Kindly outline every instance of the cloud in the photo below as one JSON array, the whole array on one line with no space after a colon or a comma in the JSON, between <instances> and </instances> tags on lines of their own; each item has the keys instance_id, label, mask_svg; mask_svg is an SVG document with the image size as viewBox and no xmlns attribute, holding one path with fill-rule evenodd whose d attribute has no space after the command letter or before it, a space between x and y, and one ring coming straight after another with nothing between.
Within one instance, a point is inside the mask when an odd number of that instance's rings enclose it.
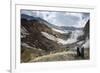
<instances>
[{"instance_id":1,"label":"cloud","mask_svg":"<svg viewBox=\"0 0 100 73\"><path fill-rule=\"evenodd\" d=\"M47 21L52 24L59 26L67 26L80 27L84 27L85 25L85 24L89 18L89 13L85 13L79 12L81 13L77 12L61 12L47 11L33 11L25 10L21 10L21 14L22 13L33 16L42 18L43 19Z\"/></svg>"}]
</instances>

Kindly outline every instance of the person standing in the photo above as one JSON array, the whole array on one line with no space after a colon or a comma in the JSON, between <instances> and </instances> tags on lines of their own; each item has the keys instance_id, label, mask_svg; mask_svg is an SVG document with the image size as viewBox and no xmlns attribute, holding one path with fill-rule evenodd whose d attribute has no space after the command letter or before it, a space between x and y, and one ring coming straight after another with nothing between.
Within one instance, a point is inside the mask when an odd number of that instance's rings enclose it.
<instances>
[{"instance_id":1,"label":"person standing","mask_svg":"<svg viewBox=\"0 0 100 73\"><path fill-rule=\"evenodd\" d=\"M77 47L77 56L81 56L80 49L81 48Z\"/></svg>"},{"instance_id":2,"label":"person standing","mask_svg":"<svg viewBox=\"0 0 100 73\"><path fill-rule=\"evenodd\" d=\"M84 47L82 47L81 50L81 57L84 58Z\"/></svg>"}]
</instances>

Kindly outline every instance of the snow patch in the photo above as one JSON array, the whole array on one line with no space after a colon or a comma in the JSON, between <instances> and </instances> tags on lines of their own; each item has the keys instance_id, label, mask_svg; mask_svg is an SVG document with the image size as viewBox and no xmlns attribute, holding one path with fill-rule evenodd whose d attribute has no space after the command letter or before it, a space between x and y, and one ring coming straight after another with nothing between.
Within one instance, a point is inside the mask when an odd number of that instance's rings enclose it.
<instances>
[{"instance_id":1,"label":"snow patch","mask_svg":"<svg viewBox=\"0 0 100 73\"><path fill-rule=\"evenodd\" d=\"M23 43L21 45L26 47L29 48L33 48L26 43Z\"/></svg>"},{"instance_id":2,"label":"snow patch","mask_svg":"<svg viewBox=\"0 0 100 73\"><path fill-rule=\"evenodd\" d=\"M76 39L73 39L69 38L68 40L64 40L59 38L57 38L57 42L63 44L63 45L70 44L76 42Z\"/></svg>"},{"instance_id":3,"label":"snow patch","mask_svg":"<svg viewBox=\"0 0 100 73\"><path fill-rule=\"evenodd\" d=\"M27 37L25 36L30 34L28 32L23 26L21 29L21 35L22 33L21 38Z\"/></svg>"},{"instance_id":4,"label":"snow patch","mask_svg":"<svg viewBox=\"0 0 100 73\"><path fill-rule=\"evenodd\" d=\"M63 34L66 33L68 33L68 31L64 31L53 28L52 29L52 30Z\"/></svg>"},{"instance_id":5,"label":"snow patch","mask_svg":"<svg viewBox=\"0 0 100 73\"><path fill-rule=\"evenodd\" d=\"M53 41L57 40L56 39L56 37L52 35L45 32L41 32L43 35L44 36L49 39Z\"/></svg>"},{"instance_id":6,"label":"snow patch","mask_svg":"<svg viewBox=\"0 0 100 73\"><path fill-rule=\"evenodd\" d=\"M89 48L89 45L90 43L88 39L85 43L84 45L83 43L84 48Z\"/></svg>"}]
</instances>

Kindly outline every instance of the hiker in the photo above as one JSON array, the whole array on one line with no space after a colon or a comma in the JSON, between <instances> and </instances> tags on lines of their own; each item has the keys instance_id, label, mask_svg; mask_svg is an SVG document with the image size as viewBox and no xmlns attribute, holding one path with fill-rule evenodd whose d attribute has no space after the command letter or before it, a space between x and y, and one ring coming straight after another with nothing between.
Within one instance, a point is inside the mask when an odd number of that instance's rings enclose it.
<instances>
[{"instance_id":1,"label":"hiker","mask_svg":"<svg viewBox=\"0 0 100 73\"><path fill-rule=\"evenodd\" d=\"M84 58L84 47L82 47L81 50L81 57Z\"/></svg>"},{"instance_id":2,"label":"hiker","mask_svg":"<svg viewBox=\"0 0 100 73\"><path fill-rule=\"evenodd\" d=\"M81 48L77 47L77 56L81 56L80 49Z\"/></svg>"},{"instance_id":3,"label":"hiker","mask_svg":"<svg viewBox=\"0 0 100 73\"><path fill-rule=\"evenodd\" d=\"M77 56L83 58L84 58L84 47L81 48L77 47Z\"/></svg>"}]
</instances>

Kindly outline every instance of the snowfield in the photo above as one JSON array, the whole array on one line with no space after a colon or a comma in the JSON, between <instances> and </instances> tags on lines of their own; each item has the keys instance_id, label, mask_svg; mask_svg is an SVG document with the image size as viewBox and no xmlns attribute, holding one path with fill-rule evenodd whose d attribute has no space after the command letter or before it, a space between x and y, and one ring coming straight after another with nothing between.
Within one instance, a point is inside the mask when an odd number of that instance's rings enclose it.
<instances>
[{"instance_id":1,"label":"snowfield","mask_svg":"<svg viewBox=\"0 0 100 73\"><path fill-rule=\"evenodd\" d=\"M64 31L53 28L52 29L52 30L58 32L62 34L67 33L68 33L68 31Z\"/></svg>"}]
</instances>

